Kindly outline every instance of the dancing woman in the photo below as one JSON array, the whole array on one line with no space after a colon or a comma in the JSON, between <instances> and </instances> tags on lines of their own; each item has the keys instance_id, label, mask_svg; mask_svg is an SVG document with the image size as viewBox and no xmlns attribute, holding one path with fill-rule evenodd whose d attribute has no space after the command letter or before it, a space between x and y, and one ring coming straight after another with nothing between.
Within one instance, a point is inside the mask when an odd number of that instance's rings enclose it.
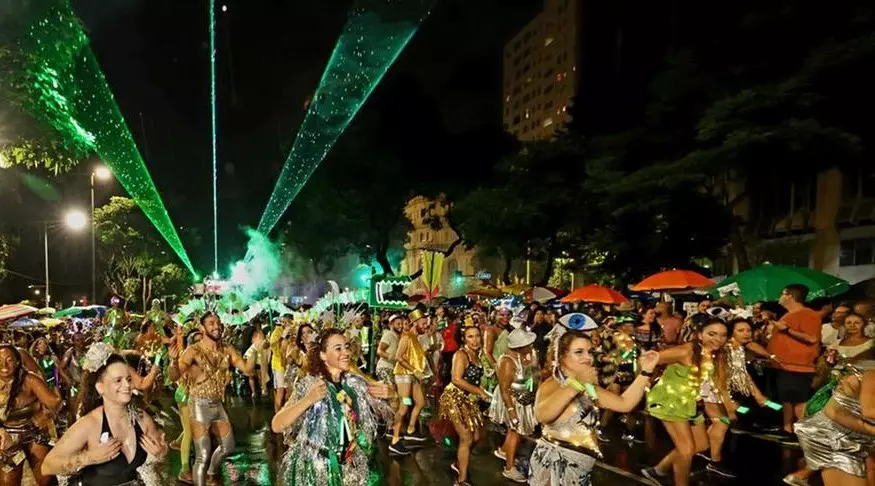
<instances>
[{"instance_id":1,"label":"dancing woman","mask_svg":"<svg viewBox=\"0 0 875 486\"><path fill-rule=\"evenodd\" d=\"M83 414L62 437L43 462L42 474L72 476L70 483L77 486L131 486L143 484L160 484L158 479L147 473L151 468L140 468L150 459L157 462L168 452L163 433L159 431L151 417L142 411L135 409L131 401L133 389L131 369L122 357L112 353L112 349L104 343L95 343L86 354L84 369L88 372L82 404Z\"/></svg>"},{"instance_id":2,"label":"dancing woman","mask_svg":"<svg viewBox=\"0 0 875 486\"><path fill-rule=\"evenodd\" d=\"M439 400L439 412L442 419L449 420L453 425L459 438L456 463L451 466L458 475L455 485L468 486L467 475L470 452L473 442L484 437L484 420L479 408L479 400L489 401L492 397L480 386L484 371L481 355L482 341L480 329L466 320L466 326L458 328L456 340L464 345L454 354L451 374L452 378L451 383L447 385Z\"/></svg>"},{"instance_id":3,"label":"dancing woman","mask_svg":"<svg viewBox=\"0 0 875 486\"><path fill-rule=\"evenodd\" d=\"M16 486L21 484L24 463L26 459L34 473L37 484L43 486L50 484L50 478L40 473L41 465L50 449L48 436L33 422L42 405L54 412L60 409L62 401L57 392L51 390L39 376L26 370L22 365L22 359L17 349L10 345L2 345L0 349L0 467L0 486Z\"/></svg>"},{"instance_id":4,"label":"dancing woman","mask_svg":"<svg viewBox=\"0 0 875 486\"><path fill-rule=\"evenodd\" d=\"M507 428L506 437L502 446L493 453L506 462L502 475L506 478L519 483L526 483L526 478L516 467L516 454L521 436L531 436L537 424L534 415L535 392L538 381L538 360L532 345L538 336L522 327L512 331L507 340L507 348L498 361L498 384L492 396L492 400L488 414L492 421Z\"/></svg>"},{"instance_id":5,"label":"dancing woman","mask_svg":"<svg viewBox=\"0 0 875 486\"><path fill-rule=\"evenodd\" d=\"M869 453L875 445L875 362L871 352L867 352L866 359L839 368L841 378L830 399L822 410L793 425L809 469L821 471L824 486L867 486L867 474L871 485L875 475L875 463Z\"/></svg>"},{"instance_id":6,"label":"dancing woman","mask_svg":"<svg viewBox=\"0 0 875 486\"><path fill-rule=\"evenodd\" d=\"M724 398L722 403L731 404L725 384L725 361L723 348L727 338L727 326L721 319L713 318L705 322L693 341L661 351L659 355L659 363L668 365L660 379L647 395L647 409L649 414L661 420L674 444L674 448L654 467L643 469L642 474L652 481L662 484L667 481L669 472L673 471L675 486L688 486L692 459L696 453L703 452L709 448L709 439L704 419L698 406L702 399L703 391L715 393Z\"/></svg>"},{"instance_id":7,"label":"dancing woman","mask_svg":"<svg viewBox=\"0 0 875 486\"><path fill-rule=\"evenodd\" d=\"M597 439L596 428L599 422L599 407L622 413L630 412L641 400L658 359L658 354L652 351L643 353L640 359L640 372L621 396L598 386L598 371L593 367L592 340L582 332L573 330L564 333L556 342L551 344L552 360L545 368L547 377L538 390L535 403L535 415L539 423L543 424L543 433L532 455L529 483L533 485L572 486L589 486L591 482L591 473L597 457L601 457Z\"/></svg>"},{"instance_id":8,"label":"dancing woman","mask_svg":"<svg viewBox=\"0 0 875 486\"><path fill-rule=\"evenodd\" d=\"M375 441L380 420L391 420L392 411L385 400L390 394L389 386L382 383L368 384L363 377L350 373L350 354L349 344L343 330L334 328L322 331L310 353L310 373L298 381L292 397L274 417L271 423L272 431L286 435L289 448L283 456L280 471L280 482L287 486L321 485L330 486L364 486L368 484L369 458Z\"/></svg>"}]
</instances>

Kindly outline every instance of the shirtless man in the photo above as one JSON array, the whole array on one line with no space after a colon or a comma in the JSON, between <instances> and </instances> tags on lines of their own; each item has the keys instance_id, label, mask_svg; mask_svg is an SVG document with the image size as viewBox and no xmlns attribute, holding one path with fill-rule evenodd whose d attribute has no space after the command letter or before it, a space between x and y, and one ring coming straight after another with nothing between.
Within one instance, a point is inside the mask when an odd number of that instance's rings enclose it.
<instances>
[{"instance_id":1,"label":"shirtless man","mask_svg":"<svg viewBox=\"0 0 875 486\"><path fill-rule=\"evenodd\" d=\"M191 419L196 455L193 471L194 486L202 486L219 483L216 476L223 461L234 449L234 439L228 416L223 406L225 390L231 379L231 372L229 368L231 364L249 377L254 373L256 361L254 357L244 360L234 347L221 342L222 325L216 313L208 312L200 320L201 341L187 348L179 360L178 367L180 373L187 382L187 391L190 399ZM219 446L212 452L210 431L219 438ZM264 344L255 337L253 342L256 346Z\"/></svg>"}]
</instances>

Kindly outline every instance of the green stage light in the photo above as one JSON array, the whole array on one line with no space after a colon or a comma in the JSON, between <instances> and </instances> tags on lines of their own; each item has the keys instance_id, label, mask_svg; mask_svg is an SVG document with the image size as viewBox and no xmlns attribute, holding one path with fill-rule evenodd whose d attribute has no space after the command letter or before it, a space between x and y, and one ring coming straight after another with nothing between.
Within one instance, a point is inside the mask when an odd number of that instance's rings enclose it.
<instances>
[{"instance_id":1,"label":"green stage light","mask_svg":"<svg viewBox=\"0 0 875 486\"><path fill-rule=\"evenodd\" d=\"M25 78L22 83L27 91L30 111L57 130L67 145L82 154L96 152L110 168L117 179L154 225L189 270L194 274L194 270L157 190L96 59L88 44L83 28L67 0L55 0L52 5L39 12L37 21L32 23L19 43Z\"/></svg>"},{"instance_id":2,"label":"green stage light","mask_svg":"<svg viewBox=\"0 0 875 486\"><path fill-rule=\"evenodd\" d=\"M274 228L283 214L408 43L429 11L434 0L360 0L350 13L301 126L258 226L260 233L267 234Z\"/></svg>"},{"instance_id":3,"label":"green stage light","mask_svg":"<svg viewBox=\"0 0 875 486\"><path fill-rule=\"evenodd\" d=\"M212 176L213 204L214 248L214 272L218 272L218 220L217 211L218 207L217 192L217 122L216 83L216 48L215 43L216 39L215 26L215 0L209 0L209 24L210 46L210 60L211 114L212 136Z\"/></svg>"}]
</instances>

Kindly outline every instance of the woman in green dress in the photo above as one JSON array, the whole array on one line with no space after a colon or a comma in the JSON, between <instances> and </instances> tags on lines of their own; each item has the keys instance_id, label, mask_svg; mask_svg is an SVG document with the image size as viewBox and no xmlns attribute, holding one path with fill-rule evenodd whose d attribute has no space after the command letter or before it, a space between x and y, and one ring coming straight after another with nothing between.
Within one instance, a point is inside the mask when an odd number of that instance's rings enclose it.
<instances>
[{"instance_id":1,"label":"woman in green dress","mask_svg":"<svg viewBox=\"0 0 875 486\"><path fill-rule=\"evenodd\" d=\"M646 468L641 472L644 476L659 484L689 485L690 468L694 455L710 448L705 420L702 414L702 391L714 390L724 399L722 403L731 404L726 384L726 362L724 345L727 341L727 325L721 320L713 317L705 323L692 342L660 351L660 364L668 365L662 376L647 395L647 412L662 421L674 444L674 448L654 467ZM674 480L671 484L669 474L673 472ZM735 414L730 410L730 416Z\"/></svg>"}]
</instances>

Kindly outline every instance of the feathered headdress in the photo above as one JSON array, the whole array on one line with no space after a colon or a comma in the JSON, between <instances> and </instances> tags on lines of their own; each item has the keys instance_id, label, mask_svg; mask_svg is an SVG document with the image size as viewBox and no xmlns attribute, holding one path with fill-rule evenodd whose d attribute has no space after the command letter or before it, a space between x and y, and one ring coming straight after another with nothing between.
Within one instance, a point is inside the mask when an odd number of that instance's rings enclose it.
<instances>
[{"instance_id":1,"label":"feathered headdress","mask_svg":"<svg viewBox=\"0 0 875 486\"><path fill-rule=\"evenodd\" d=\"M102 342L98 342L91 345L88 349L84 357L83 364L83 369L92 373L95 372L105 365L108 359L113 353L112 347Z\"/></svg>"}]
</instances>

